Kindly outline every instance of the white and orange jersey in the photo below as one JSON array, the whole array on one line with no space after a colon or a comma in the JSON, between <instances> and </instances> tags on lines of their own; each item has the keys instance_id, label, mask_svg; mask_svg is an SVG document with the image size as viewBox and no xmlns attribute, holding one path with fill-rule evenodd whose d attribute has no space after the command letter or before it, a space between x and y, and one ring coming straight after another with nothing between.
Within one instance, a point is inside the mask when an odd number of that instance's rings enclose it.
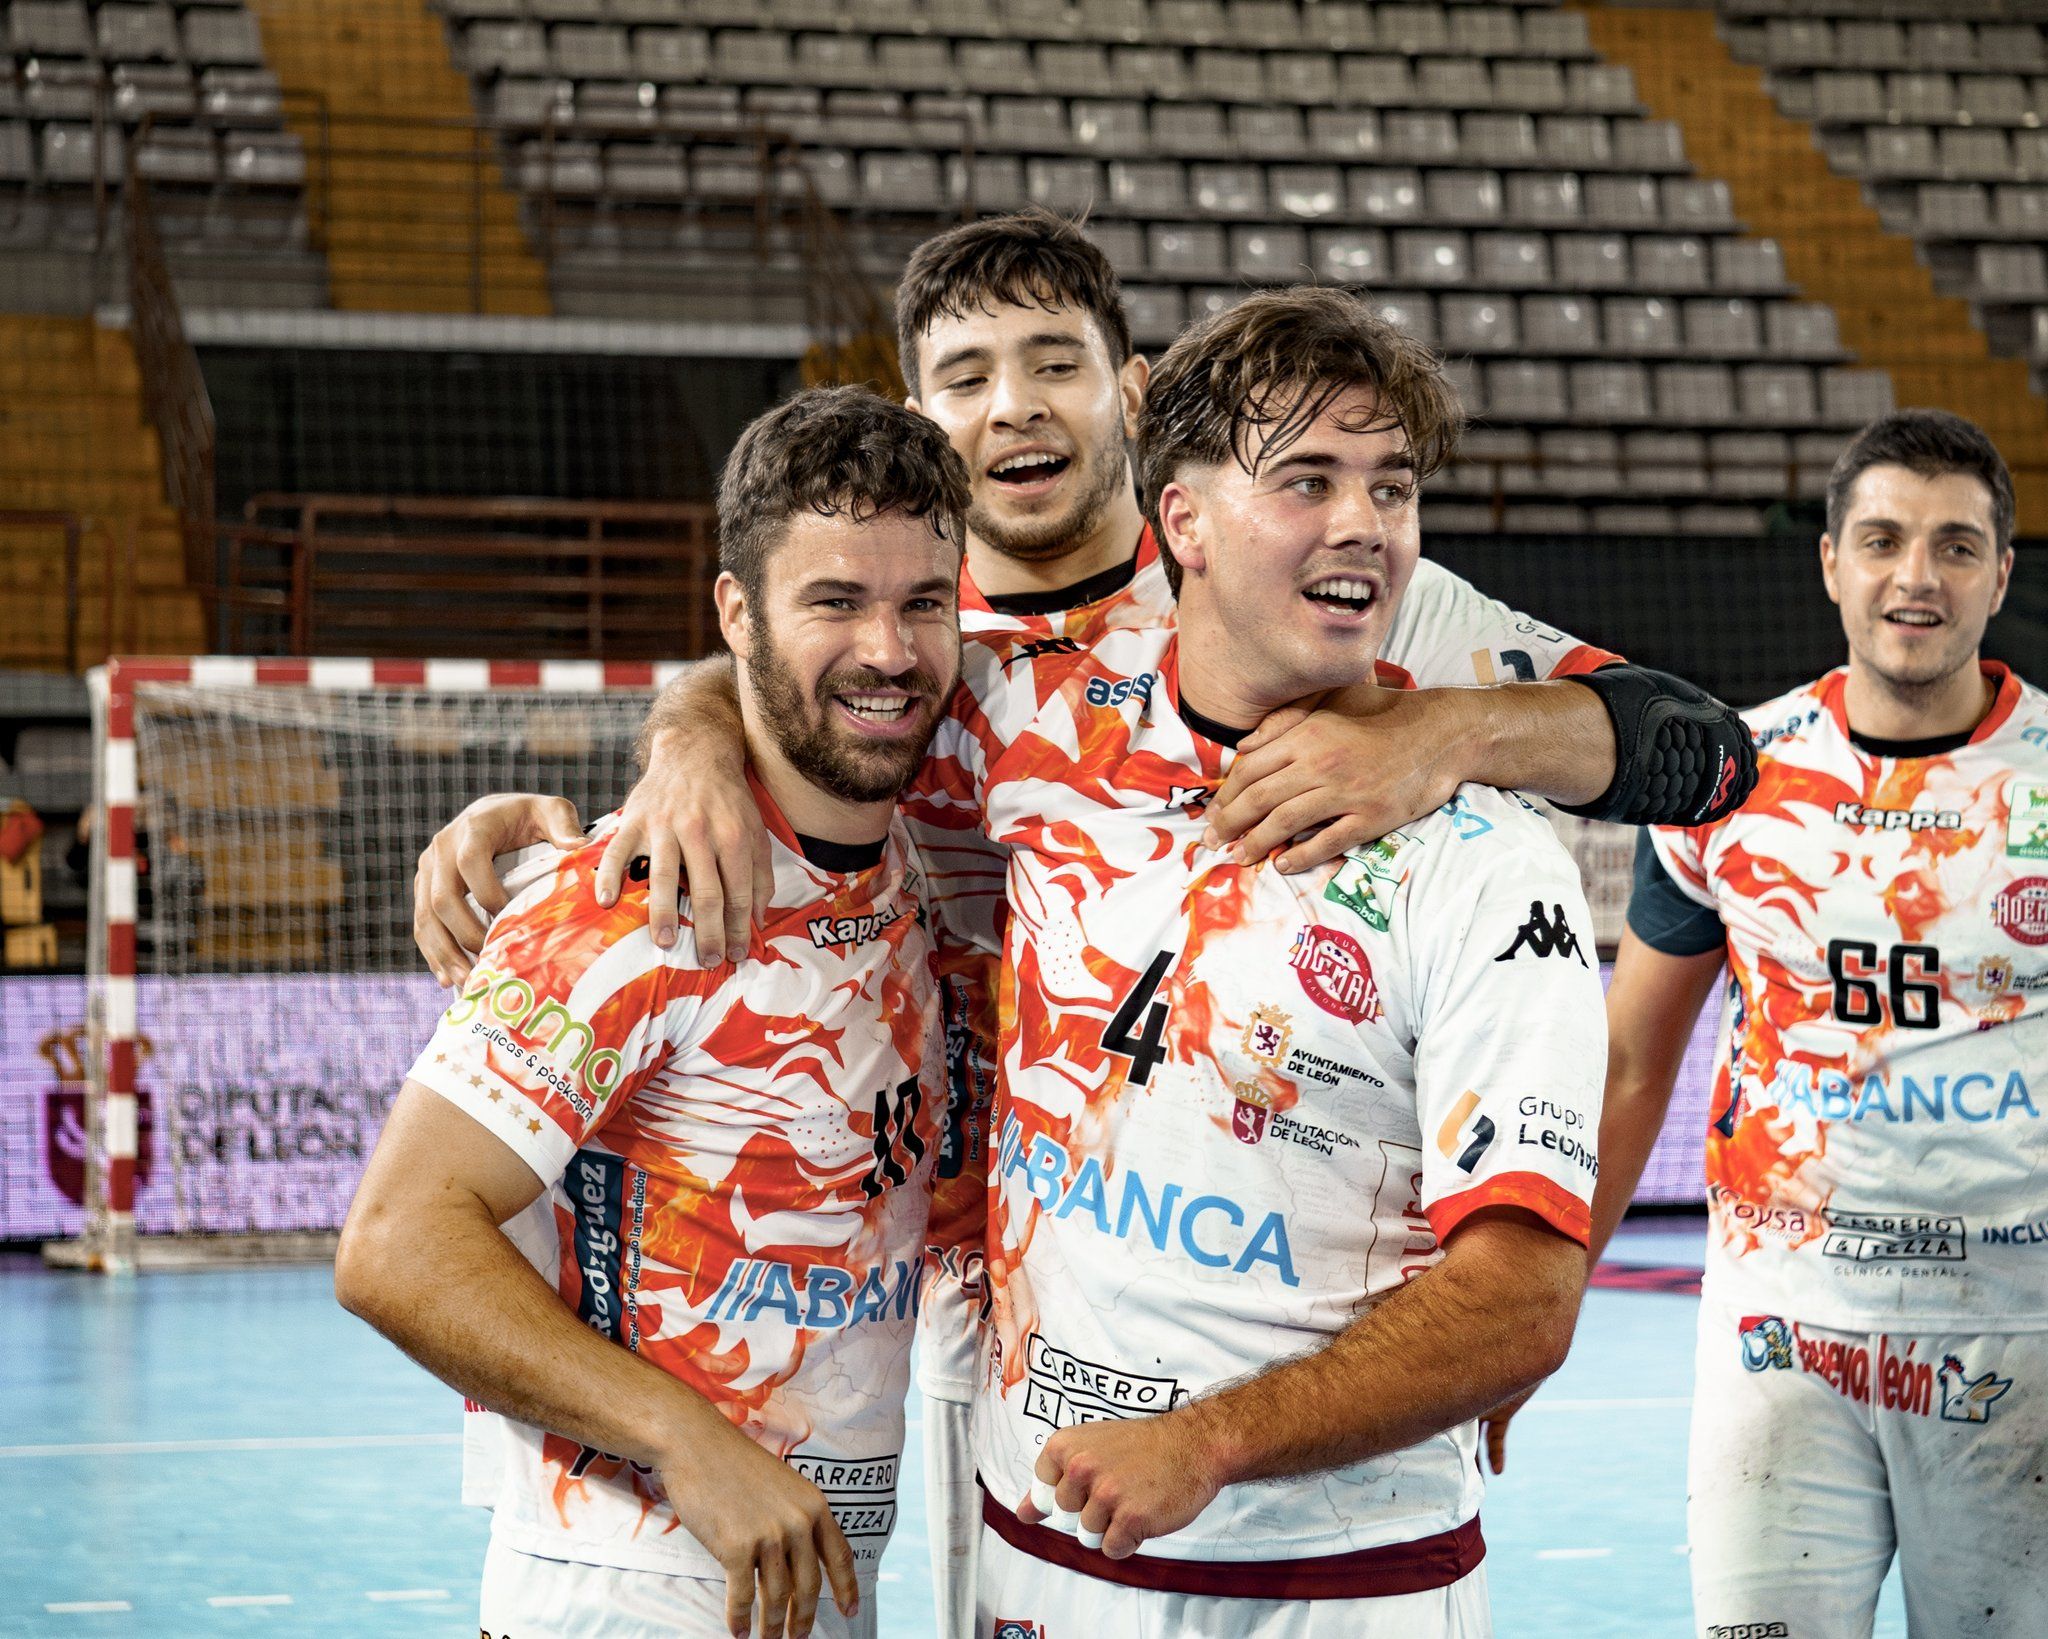
<instances>
[{"instance_id":1,"label":"white and orange jersey","mask_svg":"<svg viewBox=\"0 0 2048 1639\"><path fill-rule=\"evenodd\" d=\"M982 753L966 727L974 706L962 690L951 720L940 727L919 782L903 799L904 816L931 873L936 912L946 925L940 958L946 981L951 1104L933 1210L934 1280L924 1307L919 1350L919 1381L927 1393L965 1401L979 1374L977 1325L993 1066L977 1044L995 1042L1008 848L983 832L974 787ZM1460 577L1426 559L1418 562L1394 622L1380 670L1389 682L1426 688L1569 676L1615 662L1619 657L1550 628L1482 593ZM1149 527L1130 563L1058 592L1008 597L983 595L963 571L960 598L962 637L1000 644L1021 661L1077 654L1114 630L1171 628L1175 604Z\"/></svg>"},{"instance_id":2,"label":"white and orange jersey","mask_svg":"<svg viewBox=\"0 0 2048 1639\"><path fill-rule=\"evenodd\" d=\"M1903 746L1857 739L1846 722L1844 670L1744 714L1760 747L1759 785L1740 811L1714 825L1647 832L1670 883L1722 923L1729 972L1705 1161L1712 1227L1708 1279L1735 1302L1841 1330L2018 1330L2048 1327L2048 714L2048 698L2001 666L1984 665L1997 690L1992 709L1965 741Z\"/></svg>"},{"instance_id":3,"label":"white and orange jersey","mask_svg":"<svg viewBox=\"0 0 2048 1639\"><path fill-rule=\"evenodd\" d=\"M1320 1344L1441 1257L1442 1241L1479 1206L1514 1204L1583 1242L1592 1190L1606 1032L1589 920L1574 863L1537 812L1515 795L1467 786L1446 809L1322 869L1291 878L1199 847L1205 810L1228 766L1227 733L1176 708L1176 636L1160 628L1109 631L1082 655L970 644L965 674L990 834L1011 851L989 1270L994 1338L974 1419L976 1462L993 1503L1012 1510L1028 1493L1039 1448L1056 1429L1084 1419L1163 1412L1187 1397ZM1407 1544L1426 1560L1475 1549L1479 1485L1470 1423L1400 1453L1291 1481L1229 1488L1194 1524L1144 1550L1172 1561L1326 1561ZM1248 1564L1234 1591L1256 1595L1262 1572Z\"/></svg>"},{"instance_id":4,"label":"white and orange jersey","mask_svg":"<svg viewBox=\"0 0 2048 1639\"><path fill-rule=\"evenodd\" d=\"M512 1147L547 1187L507 1233L587 1324L701 1393L735 1425L816 1483L830 1499L864 1574L872 1574L891 1530L932 1175L944 1098L934 962L911 845L898 827L881 848L843 849L796 837L756 786L774 850L774 894L741 962L705 970L697 962L686 903L678 942L664 952L649 937L644 883L601 909L594 876L616 816L575 851L534 850L509 881L516 898L494 922L473 974L411 1073ZM722 1577L720 1565L680 1526L655 1474L550 1432L487 1414L465 1500L487 1485L496 1534L514 1549L547 1557L699 1577Z\"/></svg>"}]
</instances>

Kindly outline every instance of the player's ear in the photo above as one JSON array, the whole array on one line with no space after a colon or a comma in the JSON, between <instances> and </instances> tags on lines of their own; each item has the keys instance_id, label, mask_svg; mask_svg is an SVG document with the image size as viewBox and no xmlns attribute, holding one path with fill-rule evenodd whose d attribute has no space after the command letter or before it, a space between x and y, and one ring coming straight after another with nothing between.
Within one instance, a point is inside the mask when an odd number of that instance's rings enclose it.
<instances>
[{"instance_id":1,"label":"player's ear","mask_svg":"<svg viewBox=\"0 0 2048 1639\"><path fill-rule=\"evenodd\" d=\"M1119 391L1122 403L1124 433L1127 440L1136 440L1138 421L1149 382L1150 370L1149 361L1144 355L1133 352L1119 369Z\"/></svg>"},{"instance_id":2,"label":"player's ear","mask_svg":"<svg viewBox=\"0 0 2048 1639\"><path fill-rule=\"evenodd\" d=\"M1206 572L1203 509L1199 492L1179 479L1163 487L1159 503L1159 518L1164 546L1188 574Z\"/></svg>"},{"instance_id":3,"label":"player's ear","mask_svg":"<svg viewBox=\"0 0 2048 1639\"><path fill-rule=\"evenodd\" d=\"M1819 543L1819 555L1824 585L1830 600L1839 606L1841 599L1836 577L1836 547L1831 535L1824 533Z\"/></svg>"},{"instance_id":4,"label":"player's ear","mask_svg":"<svg viewBox=\"0 0 2048 1639\"><path fill-rule=\"evenodd\" d=\"M732 653L742 660L748 658L751 646L751 612L744 586L731 572L727 571L720 574L715 584L713 593L721 634Z\"/></svg>"},{"instance_id":5,"label":"player's ear","mask_svg":"<svg viewBox=\"0 0 2048 1639\"><path fill-rule=\"evenodd\" d=\"M1990 614L1994 616L2000 611L2005 600L2015 559L2013 546L2008 545L1998 560L1996 583L1990 607Z\"/></svg>"}]
</instances>

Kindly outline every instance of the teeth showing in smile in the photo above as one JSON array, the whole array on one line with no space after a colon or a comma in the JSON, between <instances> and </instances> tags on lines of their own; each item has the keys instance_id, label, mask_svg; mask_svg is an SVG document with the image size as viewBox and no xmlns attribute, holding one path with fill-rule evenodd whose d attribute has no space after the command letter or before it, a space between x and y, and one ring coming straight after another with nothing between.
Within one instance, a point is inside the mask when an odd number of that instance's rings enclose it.
<instances>
[{"instance_id":1,"label":"teeth showing in smile","mask_svg":"<svg viewBox=\"0 0 2048 1639\"><path fill-rule=\"evenodd\" d=\"M1020 455L1004 460L991 469L992 475L1001 478L1034 477L1042 476L1067 464L1066 458L1050 453L1041 452Z\"/></svg>"},{"instance_id":2,"label":"teeth showing in smile","mask_svg":"<svg viewBox=\"0 0 2048 1639\"><path fill-rule=\"evenodd\" d=\"M1374 596L1374 588L1368 580L1354 578L1332 578L1317 583L1306 590L1306 595L1315 601L1334 603L1351 610L1361 610L1370 605Z\"/></svg>"},{"instance_id":3,"label":"teeth showing in smile","mask_svg":"<svg viewBox=\"0 0 2048 1639\"><path fill-rule=\"evenodd\" d=\"M1940 623L1940 617L1927 611L1906 610L1894 612L1884 618L1894 623L1923 627L1930 627Z\"/></svg>"},{"instance_id":4,"label":"teeth showing in smile","mask_svg":"<svg viewBox=\"0 0 2048 1639\"><path fill-rule=\"evenodd\" d=\"M837 697L849 710L866 719L878 722L892 722L900 720L909 710L911 703L908 697L846 694Z\"/></svg>"}]
</instances>

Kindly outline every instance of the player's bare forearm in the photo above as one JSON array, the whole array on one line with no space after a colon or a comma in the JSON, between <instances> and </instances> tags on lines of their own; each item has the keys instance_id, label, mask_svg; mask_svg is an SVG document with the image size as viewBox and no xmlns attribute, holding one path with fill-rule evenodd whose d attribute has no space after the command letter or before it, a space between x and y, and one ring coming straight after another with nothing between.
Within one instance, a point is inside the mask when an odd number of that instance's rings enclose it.
<instances>
[{"instance_id":1,"label":"player's bare forearm","mask_svg":"<svg viewBox=\"0 0 2048 1639\"><path fill-rule=\"evenodd\" d=\"M745 776L746 750L734 663L729 655L692 663L661 692L642 727L638 748L643 771L621 811L621 821L601 860L595 886L600 904L613 904L635 859L647 860L650 931L656 944L667 949L678 935L678 896L687 881L699 960L707 967L745 954L754 908L766 905L774 886L768 837Z\"/></svg>"},{"instance_id":2,"label":"player's bare forearm","mask_svg":"<svg viewBox=\"0 0 2048 1639\"><path fill-rule=\"evenodd\" d=\"M1167 1415L1184 1420L1189 1437L1209 1454L1223 1484L1269 1479L1341 1466L1407 1447L1490 1409L1556 1371L1569 1347L1587 1270L1584 1251L1575 1243L1514 1209L1478 1212L1454 1233L1443 1260L1366 1312L1322 1349L1277 1365Z\"/></svg>"},{"instance_id":3,"label":"player's bare forearm","mask_svg":"<svg viewBox=\"0 0 2048 1639\"><path fill-rule=\"evenodd\" d=\"M1718 951L1701 956L1674 956L1658 951L1625 927L1607 995L1609 1036L1608 1071L1603 1101L1599 1146L1601 1168L1593 1202L1590 1254L1597 1261L1624 1215L1666 1120L1675 1083L1694 1024L1720 973L1723 958Z\"/></svg>"},{"instance_id":4,"label":"player's bare forearm","mask_svg":"<svg viewBox=\"0 0 2048 1639\"><path fill-rule=\"evenodd\" d=\"M496 1214L520 1193L513 1174L503 1172L480 1193L474 1172L465 1163L465 1116L426 1088L408 1083L356 1196L336 1256L336 1291L340 1301L442 1381L496 1411L629 1460L657 1467L722 1418L711 1405L680 1382L584 1325L503 1234ZM525 1173L529 1199L539 1182Z\"/></svg>"}]
</instances>

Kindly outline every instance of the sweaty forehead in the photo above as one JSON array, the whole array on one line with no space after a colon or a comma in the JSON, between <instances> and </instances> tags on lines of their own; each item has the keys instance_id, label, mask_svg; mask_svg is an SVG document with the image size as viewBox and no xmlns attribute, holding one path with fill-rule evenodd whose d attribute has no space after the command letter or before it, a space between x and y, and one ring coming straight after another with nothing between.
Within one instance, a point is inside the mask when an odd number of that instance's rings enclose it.
<instances>
[{"instance_id":1,"label":"sweaty forehead","mask_svg":"<svg viewBox=\"0 0 2048 1639\"><path fill-rule=\"evenodd\" d=\"M1928 477L1898 464L1878 464L1865 469L1856 479L1845 508L1844 528L1853 529L1863 523L1881 520L1910 529L1932 529L1955 523L1974 526L1989 539L1994 539L1994 503L1989 487L1976 475L1955 470Z\"/></svg>"},{"instance_id":2,"label":"sweaty forehead","mask_svg":"<svg viewBox=\"0 0 2048 1639\"><path fill-rule=\"evenodd\" d=\"M1021 304L987 296L962 300L957 312L936 312L920 334L920 362L928 370L957 352L973 349L993 354L1038 343L1042 345L1059 336L1076 338L1083 346L1108 352L1097 318L1086 309L1060 304Z\"/></svg>"},{"instance_id":3,"label":"sweaty forehead","mask_svg":"<svg viewBox=\"0 0 2048 1639\"><path fill-rule=\"evenodd\" d=\"M1295 457L1311 455L1372 467L1394 466L1405 461L1410 446L1406 431L1371 386L1347 387L1328 399L1311 419L1304 421L1305 404L1323 396L1325 390L1312 385L1305 389L1255 393L1252 402L1260 416L1246 428L1241 443L1242 453L1252 470Z\"/></svg>"}]
</instances>

